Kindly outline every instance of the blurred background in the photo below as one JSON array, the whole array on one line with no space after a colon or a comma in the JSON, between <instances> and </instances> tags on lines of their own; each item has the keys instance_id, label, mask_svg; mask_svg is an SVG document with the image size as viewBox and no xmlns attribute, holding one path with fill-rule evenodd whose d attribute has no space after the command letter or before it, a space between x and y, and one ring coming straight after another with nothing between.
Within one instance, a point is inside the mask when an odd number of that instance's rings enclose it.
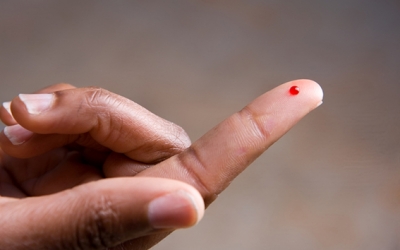
<instances>
[{"instance_id":1,"label":"blurred background","mask_svg":"<svg viewBox=\"0 0 400 250\"><path fill-rule=\"evenodd\" d=\"M192 229L177 231L154 248L156 250L199 249L334 249L393 250L400 249L400 4L397 0L310 0L304 1L248 0L92 1L0 0L0 100L9 101L19 93L25 93L59 82L67 82L77 86L97 85L132 99L153 112L182 126L194 140L232 113L240 109L254 98L281 83L298 78L310 78L320 83L325 93L324 104L308 116L247 169L210 207L203 221Z\"/></svg>"}]
</instances>

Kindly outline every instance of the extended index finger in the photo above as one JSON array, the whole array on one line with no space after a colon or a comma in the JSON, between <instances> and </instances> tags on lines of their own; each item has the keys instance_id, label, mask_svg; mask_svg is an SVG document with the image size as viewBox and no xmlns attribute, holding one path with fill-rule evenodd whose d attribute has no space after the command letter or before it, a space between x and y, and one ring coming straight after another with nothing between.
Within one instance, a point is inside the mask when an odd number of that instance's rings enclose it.
<instances>
[{"instance_id":1,"label":"extended index finger","mask_svg":"<svg viewBox=\"0 0 400 250\"><path fill-rule=\"evenodd\" d=\"M139 176L156 176L176 179L184 181L196 187L203 196L207 204L213 201L217 195L227 187L229 183L259 156L309 112L321 104L323 95L322 90L318 84L309 80L296 80L279 86L259 97L244 108L227 119L208 132L184 152L140 173ZM290 87L298 86L299 93L290 93Z\"/></svg>"}]
</instances>

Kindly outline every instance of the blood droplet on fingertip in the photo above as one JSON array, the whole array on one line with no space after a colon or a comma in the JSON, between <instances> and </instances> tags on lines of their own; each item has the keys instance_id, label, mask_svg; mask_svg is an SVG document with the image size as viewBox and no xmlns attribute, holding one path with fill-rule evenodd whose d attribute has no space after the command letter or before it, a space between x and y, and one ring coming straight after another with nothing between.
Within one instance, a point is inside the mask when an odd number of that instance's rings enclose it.
<instances>
[{"instance_id":1,"label":"blood droplet on fingertip","mask_svg":"<svg viewBox=\"0 0 400 250\"><path fill-rule=\"evenodd\" d=\"M299 94L300 90L298 86L293 86L289 89L289 93L292 95L296 95Z\"/></svg>"}]
</instances>

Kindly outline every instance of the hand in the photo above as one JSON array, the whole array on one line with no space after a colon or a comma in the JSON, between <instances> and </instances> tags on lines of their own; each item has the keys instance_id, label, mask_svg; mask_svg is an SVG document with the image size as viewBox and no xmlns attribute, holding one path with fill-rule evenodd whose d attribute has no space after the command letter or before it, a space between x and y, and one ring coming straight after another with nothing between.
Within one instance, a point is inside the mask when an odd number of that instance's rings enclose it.
<instances>
[{"instance_id":1,"label":"hand","mask_svg":"<svg viewBox=\"0 0 400 250\"><path fill-rule=\"evenodd\" d=\"M50 108L44 110L39 114L30 114L20 98L14 99L11 106L13 117L5 118L7 112L2 109L1 118L9 123L17 122L23 127L36 133L32 135L28 132L19 139L10 128L0 135L1 148L10 155L21 157L31 157L39 155L16 164L19 160L9 157L3 152L1 170L7 169L9 176L8 184L16 184L20 188L13 187L16 194L23 189L25 195L33 195L38 197L21 199L1 198L0 209L1 216L0 232L5 232L4 228L14 228L11 232L6 233L0 242L0 247L17 249L32 248L73 248L77 246L86 249L118 246L114 249L147 249L164 237L173 229L193 225L202 217L203 204L196 190L200 192L207 206L246 167L265 150L285 133L299 120L322 101L322 91L318 85L308 80L300 80L279 86L258 98L240 112L235 114L213 129L183 152L152 166L152 163L168 158L172 154L165 154L161 157L148 157L158 151L150 145L158 140L149 142L146 153L138 153L143 147L131 148L126 151L120 148L131 141L126 138L135 138L137 134L128 133L140 120L124 126L126 117L112 114L116 110L121 111L125 108L109 102L104 106L90 106L82 111L79 104L83 99L66 94L74 90L58 91ZM102 117L103 111L108 122L114 118L121 123L100 123L76 114L91 114L93 109L100 112L98 117ZM166 209L155 210L151 204L157 203L157 197L161 197L158 206L169 202L176 205L178 214ZM47 163L57 162L61 170L45 172L50 168L40 168L40 160L47 157ZM44 180L26 186L26 179L19 177L34 173ZM107 157L101 161L87 153L88 149L96 153L107 150ZM72 149L79 151L69 151L70 155L79 155L84 161L79 161L75 158L67 164L61 162L70 160L65 152ZM301 94L294 96L287 93L291 85L299 86ZM59 150L64 152L64 157L49 161L49 156L54 157ZM127 174L136 178L108 178L94 182L102 177L126 176ZM65 178L67 173L72 176L81 180L75 183L72 178ZM98 103L98 96L86 103ZM80 141L79 138L88 138L87 133L90 139ZM185 139L179 139L183 147ZM86 174L91 178L79 178ZM50 150L54 153L40 154ZM38 184L40 188L30 189ZM103 124L100 128L92 125ZM0 192L6 189L3 184ZM117 136L127 134L131 137ZM68 141L64 138L76 138ZM113 134L116 128L118 135ZM147 141L144 135L141 140ZM8 133L10 140L4 135ZM74 146L78 141L79 147Z\"/></svg>"},{"instance_id":2,"label":"hand","mask_svg":"<svg viewBox=\"0 0 400 250\"><path fill-rule=\"evenodd\" d=\"M8 125L0 136L0 196L0 249L101 249L106 245L116 245L155 231L155 228L174 228L191 226L201 218L204 208L203 200L197 190L187 184L174 180L155 178L105 178L102 168L105 162L111 167L109 172L113 175L112 166L116 164L110 157L111 152L119 152L135 160L135 169L145 169L153 164L180 152L190 145L190 140L181 128L156 116L133 102L104 90L93 88L76 89L69 85L61 84L39 91L40 95L23 95L14 99L11 105L7 102L0 111L0 118ZM46 101L50 101L50 107L46 108Z\"/></svg>"}]
</instances>

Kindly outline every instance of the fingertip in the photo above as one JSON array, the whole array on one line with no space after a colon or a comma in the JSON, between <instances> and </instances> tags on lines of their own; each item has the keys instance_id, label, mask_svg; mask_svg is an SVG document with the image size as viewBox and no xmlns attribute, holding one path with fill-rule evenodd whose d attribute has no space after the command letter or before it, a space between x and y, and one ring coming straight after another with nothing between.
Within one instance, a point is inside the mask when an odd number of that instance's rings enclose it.
<instances>
[{"instance_id":1,"label":"fingertip","mask_svg":"<svg viewBox=\"0 0 400 250\"><path fill-rule=\"evenodd\" d=\"M179 190L154 199L150 202L148 208L148 213L149 221L153 228L158 229L167 229L186 228L197 224L203 216L204 212L204 203L198 193L199 192L188 192L188 190Z\"/></svg>"},{"instance_id":2,"label":"fingertip","mask_svg":"<svg viewBox=\"0 0 400 250\"><path fill-rule=\"evenodd\" d=\"M2 106L3 106L6 111L7 111L10 116L12 116L11 109L11 102L3 102Z\"/></svg>"},{"instance_id":3,"label":"fingertip","mask_svg":"<svg viewBox=\"0 0 400 250\"><path fill-rule=\"evenodd\" d=\"M28 113L32 115L36 115L41 114L41 113L50 109L53 104L55 100L55 98L54 94L50 93L51 94L45 93L43 94L19 94L19 98L24 104Z\"/></svg>"},{"instance_id":4,"label":"fingertip","mask_svg":"<svg viewBox=\"0 0 400 250\"><path fill-rule=\"evenodd\" d=\"M316 82L312 81L313 83L315 96L318 101L319 99L319 104L322 104L323 100L324 94L322 87Z\"/></svg>"},{"instance_id":5,"label":"fingertip","mask_svg":"<svg viewBox=\"0 0 400 250\"><path fill-rule=\"evenodd\" d=\"M324 96L322 87L315 81L308 79L298 79L300 80L295 80L287 83L283 85L298 86L298 94L295 94L300 96L304 96L310 101L314 104L316 104L312 107L315 108L322 104L323 96Z\"/></svg>"},{"instance_id":6,"label":"fingertip","mask_svg":"<svg viewBox=\"0 0 400 250\"><path fill-rule=\"evenodd\" d=\"M300 79L298 80L290 81L280 85L257 98L246 107L257 118L267 119L269 125L278 124L279 117L284 118L280 124L288 124L287 128L293 126L298 120L317 107L322 103L323 95L323 91L320 85L316 81L305 79Z\"/></svg>"},{"instance_id":7,"label":"fingertip","mask_svg":"<svg viewBox=\"0 0 400 250\"><path fill-rule=\"evenodd\" d=\"M12 144L12 145L17 146L22 144L29 140L33 135L34 133L22 127L21 125L17 124L18 125L9 126L5 127L3 131L4 134L7 138Z\"/></svg>"},{"instance_id":8,"label":"fingertip","mask_svg":"<svg viewBox=\"0 0 400 250\"><path fill-rule=\"evenodd\" d=\"M205 209L205 205L204 200L199 191L193 187L189 185L188 185L191 191L190 192L190 198L192 203L196 210L196 218L195 223L189 226L192 226L197 224L200 222L204 215Z\"/></svg>"},{"instance_id":9,"label":"fingertip","mask_svg":"<svg viewBox=\"0 0 400 250\"><path fill-rule=\"evenodd\" d=\"M16 124L16 122L11 111L11 102L3 102L2 107L0 110L0 117L2 122L7 125L12 125Z\"/></svg>"},{"instance_id":10,"label":"fingertip","mask_svg":"<svg viewBox=\"0 0 400 250\"><path fill-rule=\"evenodd\" d=\"M180 181L167 179L158 179L158 183L166 185L163 189L165 190L162 195L152 199L148 206L148 216L151 226L156 229L174 229L191 227L199 223L199 221L204 217L205 206L203 198L198 190L186 183ZM141 177L141 178L150 180L150 179Z\"/></svg>"}]
</instances>

